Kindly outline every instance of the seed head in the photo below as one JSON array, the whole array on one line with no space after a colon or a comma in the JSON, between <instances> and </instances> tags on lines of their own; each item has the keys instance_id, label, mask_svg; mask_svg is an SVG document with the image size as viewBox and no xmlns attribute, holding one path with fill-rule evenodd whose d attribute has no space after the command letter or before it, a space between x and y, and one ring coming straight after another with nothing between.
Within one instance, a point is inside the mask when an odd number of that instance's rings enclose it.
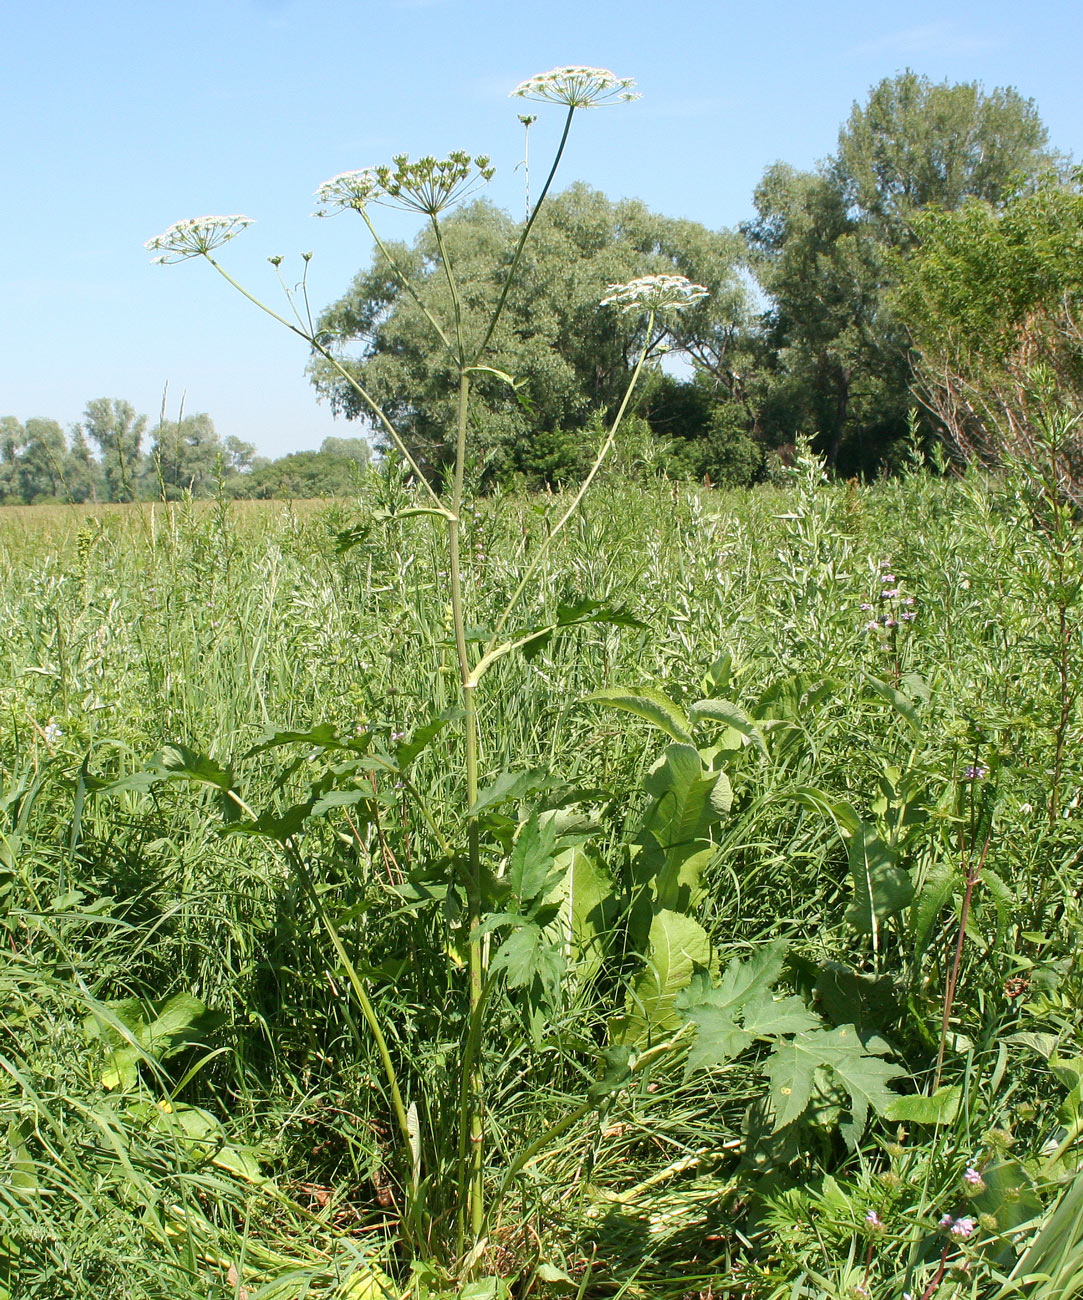
<instances>
[{"instance_id":1,"label":"seed head","mask_svg":"<svg viewBox=\"0 0 1083 1300\"><path fill-rule=\"evenodd\" d=\"M641 97L632 90L636 82L631 78L619 78L608 69L580 66L566 66L533 76L522 82L511 92L511 96L564 105L574 109L636 100Z\"/></svg>"},{"instance_id":2,"label":"seed head","mask_svg":"<svg viewBox=\"0 0 1083 1300\"><path fill-rule=\"evenodd\" d=\"M145 242L146 250L159 254L151 260L157 264L170 264L206 254L230 240L252 223L252 219L242 215L204 216L177 222L161 234Z\"/></svg>"},{"instance_id":3,"label":"seed head","mask_svg":"<svg viewBox=\"0 0 1083 1300\"><path fill-rule=\"evenodd\" d=\"M683 310L708 296L710 292L706 287L693 283L683 276L658 274L640 277L623 284L612 284L607 287L607 296L602 299L600 305L615 305L624 313L654 311Z\"/></svg>"}]
</instances>

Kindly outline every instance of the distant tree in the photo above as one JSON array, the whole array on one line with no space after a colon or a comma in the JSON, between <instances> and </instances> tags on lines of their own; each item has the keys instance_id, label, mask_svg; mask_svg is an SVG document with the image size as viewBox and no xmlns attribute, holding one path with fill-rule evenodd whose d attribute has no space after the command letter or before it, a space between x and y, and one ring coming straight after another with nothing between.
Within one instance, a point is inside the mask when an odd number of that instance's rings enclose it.
<instances>
[{"instance_id":1,"label":"distant tree","mask_svg":"<svg viewBox=\"0 0 1083 1300\"><path fill-rule=\"evenodd\" d=\"M254 446L231 435L224 443L215 430L211 417L204 412L173 421L162 421L155 427L150 458L156 483L155 490L169 499L176 499L187 494L197 497L211 496L220 488L232 495L231 480L250 471L255 455Z\"/></svg>"},{"instance_id":2,"label":"distant tree","mask_svg":"<svg viewBox=\"0 0 1083 1300\"><path fill-rule=\"evenodd\" d=\"M327 456L348 458L355 460L362 469L370 464L372 457L372 445L367 439L354 437L344 438L333 436L327 436L323 441L320 448L320 453Z\"/></svg>"},{"instance_id":3,"label":"distant tree","mask_svg":"<svg viewBox=\"0 0 1083 1300\"><path fill-rule=\"evenodd\" d=\"M921 392L942 425L950 449L956 456L995 464L1005 451L1027 457L1036 441L1036 422L1044 418L1042 393L1035 394L1035 377L1040 371L1055 388L1058 406L1083 419L1083 174L1081 170L1070 183L1051 175L1035 189L1013 196L999 208L974 198L956 212L928 211L915 218L919 245L906 263L894 306L912 337ZM1083 461L1067 467L1076 496L1083 500ZM1083 449L1077 436L1073 456L1083 456Z\"/></svg>"},{"instance_id":4,"label":"distant tree","mask_svg":"<svg viewBox=\"0 0 1083 1300\"><path fill-rule=\"evenodd\" d=\"M136 497L146 467L141 448L147 424L146 416L138 415L130 404L123 400L101 398L88 403L84 413L83 432L97 445L100 455L109 499L113 501L133 501Z\"/></svg>"},{"instance_id":5,"label":"distant tree","mask_svg":"<svg viewBox=\"0 0 1083 1300\"><path fill-rule=\"evenodd\" d=\"M865 105L856 105L841 131L836 154L815 173L803 173L779 163L769 169L755 194L757 217L744 228L758 280L772 302L764 326L774 356L773 374L760 399L763 424L770 425L772 409L787 411L796 431L811 434L830 464L846 473L875 471L905 434L911 379L907 335L893 315L888 295L898 280L902 257L914 246L916 216L931 204L952 210L971 195L999 205L1024 178L1033 178L1050 163L1045 132L1033 103L1009 88L986 93L976 84L936 84L909 71L874 86Z\"/></svg>"},{"instance_id":6,"label":"distant tree","mask_svg":"<svg viewBox=\"0 0 1083 1300\"><path fill-rule=\"evenodd\" d=\"M332 497L356 496L360 490L365 466L355 451L340 453L326 450L327 443L362 441L331 438L320 451L304 451L293 453L256 467L243 479L243 494L250 497L309 499Z\"/></svg>"},{"instance_id":7,"label":"distant tree","mask_svg":"<svg viewBox=\"0 0 1083 1300\"><path fill-rule=\"evenodd\" d=\"M972 197L998 206L1015 190L1021 178L1033 178L1049 167L1048 135L1033 100L1023 98L1014 88L997 88L986 94L978 83L935 83L909 70L875 85L864 105L855 104L839 136L837 151L827 170L848 204L874 226L878 238L895 246L913 243L913 215L930 206L953 210Z\"/></svg>"}]
</instances>

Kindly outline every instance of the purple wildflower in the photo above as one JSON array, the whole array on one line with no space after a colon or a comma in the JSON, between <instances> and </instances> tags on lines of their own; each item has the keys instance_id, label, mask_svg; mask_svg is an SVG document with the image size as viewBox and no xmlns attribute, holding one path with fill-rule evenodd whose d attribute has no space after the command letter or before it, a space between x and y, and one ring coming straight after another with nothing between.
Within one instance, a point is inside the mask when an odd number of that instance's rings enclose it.
<instances>
[{"instance_id":1,"label":"purple wildflower","mask_svg":"<svg viewBox=\"0 0 1083 1300\"><path fill-rule=\"evenodd\" d=\"M967 766L963 772L963 779L967 781L981 780L988 776L990 770L986 767L981 765Z\"/></svg>"},{"instance_id":2,"label":"purple wildflower","mask_svg":"<svg viewBox=\"0 0 1083 1300\"><path fill-rule=\"evenodd\" d=\"M974 1233L976 1226L975 1220L969 1216L965 1216L955 1220L950 1230L952 1237L958 1240L964 1240L970 1237Z\"/></svg>"}]
</instances>

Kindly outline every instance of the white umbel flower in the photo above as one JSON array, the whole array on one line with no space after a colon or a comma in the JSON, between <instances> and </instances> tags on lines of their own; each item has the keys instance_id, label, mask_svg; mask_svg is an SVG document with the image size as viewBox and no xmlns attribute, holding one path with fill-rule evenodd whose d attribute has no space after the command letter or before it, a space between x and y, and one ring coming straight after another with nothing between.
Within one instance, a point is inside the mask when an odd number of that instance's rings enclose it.
<instances>
[{"instance_id":1,"label":"white umbel flower","mask_svg":"<svg viewBox=\"0 0 1083 1300\"><path fill-rule=\"evenodd\" d=\"M612 305L617 307L623 312L634 312L678 310L686 309L709 295L709 290L704 286L691 282L685 276L656 274L636 278L626 284L614 284L607 287L607 296L601 300L601 306Z\"/></svg>"},{"instance_id":2,"label":"white umbel flower","mask_svg":"<svg viewBox=\"0 0 1083 1300\"><path fill-rule=\"evenodd\" d=\"M316 216L327 216L338 210L350 208L360 209L383 194L383 188L377 171L374 167L359 170L343 172L322 183L316 191L316 198L320 206Z\"/></svg>"},{"instance_id":3,"label":"white umbel flower","mask_svg":"<svg viewBox=\"0 0 1083 1300\"><path fill-rule=\"evenodd\" d=\"M242 215L209 215L177 222L161 234L147 241L144 246L147 250L159 254L151 260L159 264L174 263L207 253L227 242L252 223L252 219Z\"/></svg>"},{"instance_id":4,"label":"white umbel flower","mask_svg":"<svg viewBox=\"0 0 1083 1300\"><path fill-rule=\"evenodd\" d=\"M522 82L511 92L511 96L565 105L570 108L591 107L609 103L630 102L641 97L632 90L636 82L631 78L620 78L607 69L581 66L566 66L533 76Z\"/></svg>"}]
</instances>

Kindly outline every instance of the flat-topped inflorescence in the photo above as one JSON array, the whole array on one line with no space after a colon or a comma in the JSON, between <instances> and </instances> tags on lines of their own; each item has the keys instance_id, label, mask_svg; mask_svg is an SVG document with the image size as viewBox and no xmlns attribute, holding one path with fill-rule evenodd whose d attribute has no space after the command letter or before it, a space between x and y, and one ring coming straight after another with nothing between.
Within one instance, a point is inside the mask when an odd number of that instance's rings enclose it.
<instances>
[{"instance_id":1,"label":"flat-topped inflorescence","mask_svg":"<svg viewBox=\"0 0 1083 1300\"><path fill-rule=\"evenodd\" d=\"M158 254L152 261L159 264L169 264L206 254L230 240L252 223L252 219L242 215L210 215L178 221L161 234L145 242L144 248Z\"/></svg>"},{"instance_id":2,"label":"flat-topped inflorescence","mask_svg":"<svg viewBox=\"0 0 1083 1300\"><path fill-rule=\"evenodd\" d=\"M522 82L511 92L511 96L565 105L570 108L579 108L633 101L641 97L632 89L636 82L631 78L620 78L607 69L582 66L566 66L533 76Z\"/></svg>"},{"instance_id":3,"label":"flat-topped inflorescence","mask_svg":"<svg viewBox=\"0 0 1083 1300\"><path fill-rule=\"evenodd\" d=\"M362 211L370 202L407 209L433 217L490 181L495 172L487 155L472 157L466 151L455 151L442 160L428 155L412 162L406 154L395 155L392 164L341 173L321 185L315 193L320 206L316 215L324 216L349 208Z\"/></svg>"},{"instance_id":4,"label":"flat-topped inflorescence","mask_svg":"<svg viewBox=\"0 0 1083 1300\"><path fill-rule=\"evenodd\" d=\"M706 287L689 281L686 277L677 275L655 274L636 278L624 284L614 284L607 287L607 296L601 300L601 306L612 305L617 307L623 312L660 312L685 309L710 295Z\"/></svg>"}]
</instances>

